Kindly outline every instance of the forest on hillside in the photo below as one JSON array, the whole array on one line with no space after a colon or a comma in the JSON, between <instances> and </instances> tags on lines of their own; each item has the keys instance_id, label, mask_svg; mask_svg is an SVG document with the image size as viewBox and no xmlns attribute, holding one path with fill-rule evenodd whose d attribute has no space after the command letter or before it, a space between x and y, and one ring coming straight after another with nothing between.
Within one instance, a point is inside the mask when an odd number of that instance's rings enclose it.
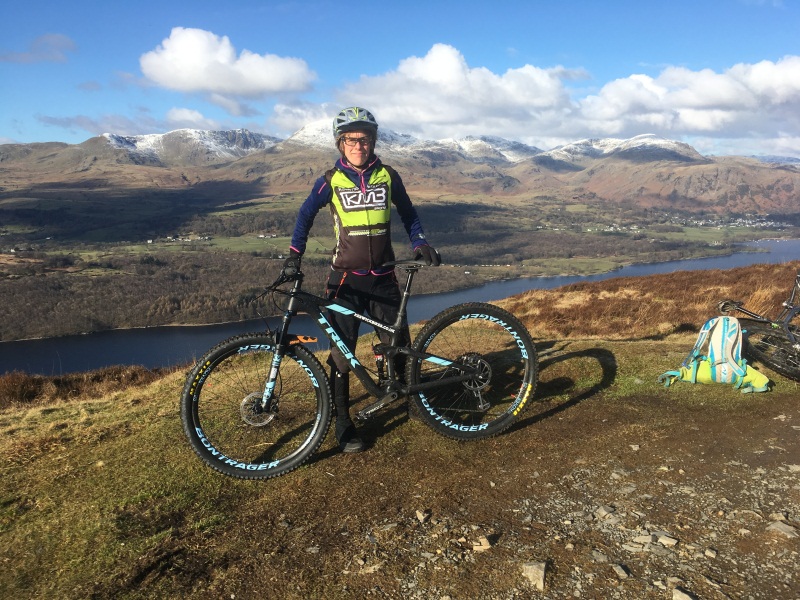
<instances>
[{"instance_id":1,"label":"forest on hillside","mask_svg":"<svg viewBox=\"0 0 800 600\"><path fill-rule=\"evenodd\" d=\"M234 321L275 314L279 311L260 297L265 285L276 279L283 261L268 252L225 252L198 246L194 251L110 254L94 260L67 253L19 253L14 264L0 264L0 340L6 341L123 328L178 324L200 324ZM705 243L658 243L622 236L593 236L551 231L500 236L486 230L473 235L439 234L437 242L445 263L441 268L422 271L415 282L415 293L435 293L479 285L489 279L510 278L535 274L523 266L523 261L552 262L582 256L616 256L631 263L676 260L710 253ZM303 265L308 291L321 292L329 265L329 254L308 252ZM412 257L400 241L397 246L399 259ZM721 245L714 250L719 253L731 251Z\"/></svg>"}]
</instances>

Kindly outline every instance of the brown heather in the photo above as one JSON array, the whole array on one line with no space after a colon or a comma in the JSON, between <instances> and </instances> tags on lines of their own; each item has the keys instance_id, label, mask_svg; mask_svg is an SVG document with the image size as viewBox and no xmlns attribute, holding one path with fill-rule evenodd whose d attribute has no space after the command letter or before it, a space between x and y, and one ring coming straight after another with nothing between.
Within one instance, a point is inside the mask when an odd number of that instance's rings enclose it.
<instances>
[{"instance_id":1,"label":"brown heather","mask_svg":"<svg viewBox=\"0 0 800 600\"><path fill-rule=\"evenodd\" d=\"M761 264L729 270L686 271L643 277L622 277L599 282L577 283L554 290L533 290L505 300L500 304L522 319L535 338L557 339L574 337L588 339L630 340L661 339L671 334L698 330L704 321L716 315L718 301L729 298L743 301L752 310L774 314L788 295L800 264L800 260L783 264Z\"/></svg>"},{"instance_id":2,"label":"brown heather","mask_svg":"<svg viewBox=\"0 0 800 600\"><path fill-rule=\"evenodd\" d=\"M80 373L71 373L60 376L48 377L28 374L16 371L0 376L0 409L23 405L43 405L71 400L86 400L98 398L132 387L143 386L163 377L167 371L158 369L150 370L140 366L113 366L95 371Z\"/></svg>"}]
</instances>

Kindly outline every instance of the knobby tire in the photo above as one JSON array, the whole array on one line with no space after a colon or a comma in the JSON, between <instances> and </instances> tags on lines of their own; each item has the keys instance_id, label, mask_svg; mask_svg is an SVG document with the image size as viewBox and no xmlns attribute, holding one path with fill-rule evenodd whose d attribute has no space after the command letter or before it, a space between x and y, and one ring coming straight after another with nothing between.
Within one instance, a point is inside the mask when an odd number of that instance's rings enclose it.
<instances>
[{"instance_id":1,"label":"knobby tire","mask_svg":"<svg viewBox=\"0 0 800 600\"><path fill-rule=\"evenodd\" d=\"M746 357L757 360L776 372L793 380L800 381L800 352L792 346L785 333L780 329L773 328L770 324L748 319L740 319L745 343L744 352ZM800 338L800 328L791 324L789 327L795 337Z\"/></svg>"},{"instance_id":2,"label":"knobby tire","mask_svg":"<svg viewBox=\"0 0 800 600\"><path fill-rule=\"evenodd\" d=\"M287 473L305 463L323 442L330 424L332 411L327 375L319 360L302 345L291 345L283 360L274 392L277 405L273 411L263 412L260 402L274 357L275 345L273 338L265 332L235 336L218 344L199 360L188 376L182 395L180 410L184 431L197 455L210 467L224 474L241 479L266 479Z\"/></svg>"},{"instance_id":3,"label":"knobby tire","mask_svg":"<svg viewBox=\"0 0 800 600\"><path fill-rule=\"evenodd\" d=\"M516 420L526 404L533 396L536 388L538 363L534 344L528 331L516 317L494 305L483 303L465 303L446 309L431 319L422 329L412 345L413 349L477 368L479 372L478 376L466 382L455 382L441 387L431 388L412 395L415 408L421 419L441 435L460 440L473 440L494 436L509 428ZM407 361L406 376L410 385L445 378L459 371L456 367L439 365L431 362L412 358Z\"/></svg>"}]
</instances>

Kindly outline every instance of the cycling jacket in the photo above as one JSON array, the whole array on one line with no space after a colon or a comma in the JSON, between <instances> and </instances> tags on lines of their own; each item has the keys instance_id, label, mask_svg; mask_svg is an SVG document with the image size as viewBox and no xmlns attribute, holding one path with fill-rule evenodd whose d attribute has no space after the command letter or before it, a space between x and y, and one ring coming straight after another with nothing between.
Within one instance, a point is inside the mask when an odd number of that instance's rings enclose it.
<instances>
[{"instance_id":1,"label":"cycling jacket","mask_svg":"<svg viewBox=\"0 0 800 600\"><path fill-rule=\"evenodd\" d=\"M291 249L302 255L305 251L309 232L318 213L325 206L329 207L333 218L336 243L332 258L332 269L339 271L372 271L384 263L395 259L390 234L391 204L395 206L409 236L413 249L426 243L419 217L407 193L400 177L391 167L382 164L379 158L374 156L361 174L339 158L334 168L318 179L300 209L291 242Z\"/></svg>"}]
</instances>

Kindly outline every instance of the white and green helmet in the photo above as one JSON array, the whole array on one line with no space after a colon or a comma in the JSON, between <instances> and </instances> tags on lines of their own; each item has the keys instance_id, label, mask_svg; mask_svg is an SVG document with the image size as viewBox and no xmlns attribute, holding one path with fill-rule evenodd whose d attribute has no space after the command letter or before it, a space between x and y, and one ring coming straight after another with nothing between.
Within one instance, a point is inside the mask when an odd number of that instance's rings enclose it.
<instances>
[{"instance_id":1,"label":"white and green helmet","mask_svg":"<svg viewBox=\"0 0 800 600\"><path fill-rule=\"evenodd\" d=\"M338 140L341 135L347 131L360 130L371 131L377 137L378 124L373 115L369 110L359 107L349 107L341 110L336 116L333 121L333 129L334 139Z\"/></svg>"}]
</instances>

